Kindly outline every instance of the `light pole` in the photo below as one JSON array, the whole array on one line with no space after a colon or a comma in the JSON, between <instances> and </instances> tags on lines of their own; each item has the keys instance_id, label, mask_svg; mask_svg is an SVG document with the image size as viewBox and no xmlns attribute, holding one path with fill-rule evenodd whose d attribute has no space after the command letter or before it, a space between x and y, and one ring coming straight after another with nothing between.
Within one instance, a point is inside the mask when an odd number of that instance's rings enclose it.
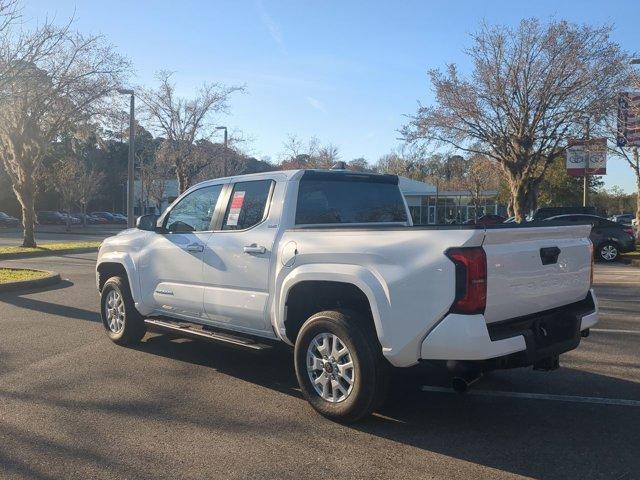
<instances>
[{"instance_id":1,"label":"light pole","mask_svg":"<svg viewBox=\"0 0 640 480\"><path fill-rule=\"evenodd\" d=\"M586 207L588 206L589 198L589 179L590 157L591 152L590 137L590 120L587 116L585 125L586 127L585 135L586 143L586 147L585 164L583 182L583 206Z\"/></svg>"},{"instance_id":2,"label":"light pole","mask_svg":"<svg viewBox=\"0 0 640 480\"><path fill-rule=\"evenodd\" d=\"M227 154L228 140L227 127L225 126L216 127L216 130L224 130L224 139L223 172L223 177L226 177L228 174L228 165Z\"/></svg>"},{"instance_id":3,"label":"light pole","mask_svg":"<svg viewBox=\"0 0 640 480\"><path fill-rule=\"evenodd\" d=\"M640 191L638 191L637 194L636 222L636 236L640 231ZM640 159L639 155L638 146L633 146L633 153L634 161L636 166L640 164ZM640 65L640 58L632 58L629 63L632 65Z\"/></svg>"},{"instance_id":4,"label":"light pole","mask_svg":"<svg viewBox=\"0 0 640 480\"><path fill-rule=\"evenodd\" d=\"M134 91L131 89L117 89L118 93L125 95L130 95L129 141L127 187L127 224L128 228L134 227L134 183L135 179L134 168L135 131L135 119L134 114L135 108Z\"/></svg>"}]
</instances>

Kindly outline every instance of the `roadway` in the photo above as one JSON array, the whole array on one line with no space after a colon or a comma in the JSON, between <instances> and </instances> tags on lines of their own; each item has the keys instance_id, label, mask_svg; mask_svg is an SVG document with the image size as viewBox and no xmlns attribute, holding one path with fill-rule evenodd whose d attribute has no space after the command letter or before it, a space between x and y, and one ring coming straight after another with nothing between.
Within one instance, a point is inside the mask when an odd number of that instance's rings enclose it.
<instances>
[{"instance_id":1,"label":"roadway","mask_svg":"<svg viewBox=\"0 0 640 480\"><path fill-rule=\"evenodd\" d=\"M595 280L602 311L602 323L575 351L561 357L561 370L548 373L521 369L489 373L464 396L449 392L443 371L427 367L397 373L391 399L379 413L357 425L343 426L319 417L302 398L296 383L290 350L282 348L257 353L226 345L149 335L138 349L113 345L102 332L94 283L95 253L6 261L2 265L26 265L60 271L65 280L61 285L38 291L0 294L0 478L49 479L172 479L233 478L297 479L304 478L530 478L631 479L640 476L640 269L619 265L597 265Z\"/></svg>"}]
</instances>

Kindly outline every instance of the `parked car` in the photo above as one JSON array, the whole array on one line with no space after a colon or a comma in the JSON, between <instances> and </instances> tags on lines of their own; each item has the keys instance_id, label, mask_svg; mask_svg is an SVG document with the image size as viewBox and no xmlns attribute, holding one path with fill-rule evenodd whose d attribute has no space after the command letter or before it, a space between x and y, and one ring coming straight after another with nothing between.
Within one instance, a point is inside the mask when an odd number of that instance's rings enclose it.
<instances>
[{"instance_id":1,"label":"parked car","mask_svg":"<svg viewBox=\"0 0 640 480\"><path fill-rule=\"evenodd\" d=\"M625 225L632 225L632 222L635 218L635 214L628 213L624 213L626 214L614 215L610 218L611 221Z\"/></svg>"},{"instance_id":2,"label":"parked car","mask_svg":"<svg viewBox=\"0 0 640 480\"><path fill-rule=\"evenodd\" d=\"M126 224L127 222L127 216L124 215L119 213L115 213L111 215L116 219L116 222L122 224Z\"/></svg>"},{"instance_id":3,"label":"parked car","mask_svg":"<svg viewBox=\"0 0 640 480\"><path fill-rule=\"evenodd\" d=\"M19 225L20 224L20 220L19 219L9 215L4 212L0 212L0 227L15 227Z\"/></svg>"},{"instance_id":4,"label":"parked car","mask_svg":"<svg viewBox=\"0 0 640 480\"><path fill-rule=\"evenodd\" d=\"M86 223L91 225L100 224L108 224L107 220L101 217L97 217L90 214L76 213L74 213L73 216L79 219L81 223L84 223L85 216L86 218Z\"/></svg>"},{"instance_id":5,"label":"parked car","mask_svg":"<svg viewBox=\"0 0 640 480\"><path fill-rule=\"evenodd\" d=\"M64 211L60 211L59 214L63 217L65 225L66 224L68 223L72 225L77 225L81 223L81 219L77 217ZM67 218L69 219L67 222Z\"/></svg>"},{"instance_id":6,"label":"parked car","mask_svg":"<svg viewBox=\"0 0 640 480\"><path fill-rule=\"evenodd\" d=\"M550 217L571 214L578 214L595 215L596 213L595 207L569 206L567 207L542 207L537 209L532 215L528 217L528 221L540 221Z\"/></svg>"},{"instance_id":7,"label":"parked car","mask_svg":"<svg viewBox=\"0 0 640 480\"><path fill-rule=\"evenodd\" d=\"M101 218L105 219L108 223L116 223L116 219L115 218L111 213L107 212L91 212L92 216Z\"/></svg>"},{"instance_id":8,"label":"parked car","mask_svg":"<svg viewBox=\"0 0 640 480\"><path fill-rule=\"evenodd\" d=\"M396 176L342 171L294 170L261 173L203 182L187 190L159 217L150 214L139 218L136 227L104 240L99 251L96 270L103 326L111 341L121 345L136 345L149 327L259 350L276 341L293 346L295 371L303 395L318 412L332 419L352 422L372 412L384 398L391 367L410 367L422 361L437 361L451 368L454 388L462 391L485 370L529 365L546 370L558 368L558 355L577 348L582 334L597 322L598 314L591 285L592 265L588 226L486 225L480 227L414 226Z\"/></svg>"},{"instance_id":9,"label":"parked car","mask_svg":"<svg viewBox=\"0 0 640 480\"><path fill-rule=\"evenodd\" d=\"M623 225L612 221L605 218L593 215L561 215L545 219L545 221L554 221L566 223L581 224L591 225L592 227L589 237L594 247L594 254L597 259L607 262L612 262L618 260L621 253L635 251L636 243L634 232L632 227Z\"/></svg>"},{"instance_id":10,"label":"parked car","mask_svg":"<svg viewBox=\"0 0 640 480\"><path fill-rule=\"evenodd\" d=\"M465 222L465 224L474 224L485 225L498 224L505 223L506 218L502 216L494 214L487 214L480 217L476 220L471 219Z\"/></svg>"},{"instance_id":11,"label":"parked car","mask_svg":"<svg viewBox=\"0 0 640 480\"><path fill-rule=\"evenodd\" d=\"M46 225L63 225L67 223L65 217L56 211L42 211L37 213L37 220L39 224Z\"/></svg>"}]
</instances>

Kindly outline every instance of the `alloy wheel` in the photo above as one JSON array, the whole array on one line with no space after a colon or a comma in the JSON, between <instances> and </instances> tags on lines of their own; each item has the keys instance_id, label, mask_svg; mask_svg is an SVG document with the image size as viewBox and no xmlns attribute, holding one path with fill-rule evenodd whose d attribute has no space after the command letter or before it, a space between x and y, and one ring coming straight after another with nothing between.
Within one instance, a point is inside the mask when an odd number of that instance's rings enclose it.
<instances>
[{"instance_id":1,"label":"alloy wheel","mask_svg":"<svg viewBox=\"0 0 640 480\"><path fill-rule=\"evenodd\" d=\"M124 328L125 322L125 308L124 301L121 294L116 290L111 290L107 295L104 306L105 316L109 330L116 334L121 332Z\"/></svg>"},{"instance_id":2,"label":"alloy wheel","mask_svg":"<svg viewBox=\"0 0 640 480\"><path fill-rule=\"evenodd\" d=\"M604 246L600 249L600 254L602 258L608 261L612 261L613 260L618 256L618 251L617 249L614 245L608 244Z\"/></svg>"},{"instance_id":3,"label":"alloy wheel","mask_svg":"<svg viewBox=\"0 0 640 480\"><path fill-rule=\"evenodd\" d=\"M352 356L348 348L338 336L330 333L320 333L314 337L307 348L306 361L308 375L315 390L320 397L329 402L334 403L344 401L351 393L355 380L355 373Z\"/></svg>"}]
</instances>

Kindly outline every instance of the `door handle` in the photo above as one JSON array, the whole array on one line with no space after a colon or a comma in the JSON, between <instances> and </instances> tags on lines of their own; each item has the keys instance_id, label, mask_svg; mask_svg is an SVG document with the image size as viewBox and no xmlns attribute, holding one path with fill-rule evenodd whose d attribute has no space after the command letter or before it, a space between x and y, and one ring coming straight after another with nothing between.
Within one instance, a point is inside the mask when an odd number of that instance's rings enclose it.
<instances>
[{"instance_id":1,"label":"door handle","mask_svg":"<svg viewBox=\"0 0 640 480\"><path fill-rule=\"evenodd\" d=\"M186 247L187 251L194 252L203 252L204 250L204 245L199 243L193 243L191 244L190 244Z\"/></svg>"},{"instance_id":2,"label":"door handle","mask_svg":"<svg viewBox=\"0 0 640 480\"><path fill-rule=\"evenodd\" d=\"M255 244L247 245L249 246L244 246L243 249L244 253L251 254L262 254L266 252L266 248L264 246L260 246L254 243Z\"/></svg>"}]
</instances>

